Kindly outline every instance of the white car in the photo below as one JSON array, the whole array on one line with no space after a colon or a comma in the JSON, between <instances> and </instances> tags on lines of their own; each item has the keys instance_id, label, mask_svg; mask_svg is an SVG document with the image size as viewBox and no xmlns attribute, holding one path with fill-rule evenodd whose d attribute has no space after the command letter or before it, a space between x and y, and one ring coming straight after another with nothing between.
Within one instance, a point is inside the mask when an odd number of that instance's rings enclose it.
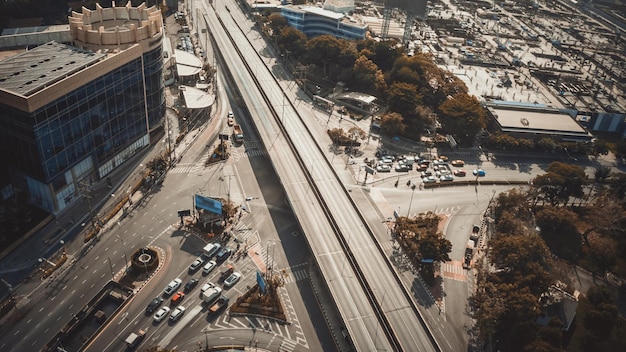
<instances>
[{"instance_id":1,"label":"white car","mask_svg":"<svg viewBox=\"0 0 626 352\"><path fill-rule=\"evenodd\" d=\"M391 171L391 167L388 165L383 164L378 166L377 165L376 170L379 172L389 172Z\"/></svg>"},{"instance_id":2,"label":"white car","mask_svg":"<svg viewBox=\"0 0 626 352\"><path fill-rule=\"evenodd\" d=\"M189 266L189 272L194 272L200 268L204 263L204 262L203 258L199 257Z\"/></svg>"},{"instance_id":3,"label":"white car","mask_svg":"<svg viewBox=\"0 0 626 352\"><path fill-rule=\"evenodd\" d=\"M208 262L207 263L203 268L203 273L205 274L209 274L217 265L216 261L212 260Z\"/></svg>"},{"instance_id":4,"label":"white car","mask_svg":"<svg viewBox=\"0 0 626 352\"><path fill-rule=\"evenodd\" d=\"M181 318L185 311L185 308L182 306L178 306L178 307L174 309L170 316L170 321L175 322L179 320Z\"/></svg>"},{"instance_id":5,"label":"white car","mask_svg":"<svg viewBox=\"0 0 626 352\"><path fill-rule=\"evenodd\" d=\"M435 177L436 176L428 176L423 178L423 183L435 183L437 181Z\"/></svg>"},{"instance_id":6,"label":"white car","mask_svg":"<svg viewBox=\"0 0 626 352\"><path fill-rule=\"evenodd\" d=\"M172 280L164 290L164 292L166 295L170 295L174 293L180 286L182 282L183 281L179 278L175 278L177 279Z\"/></svg>"},{"instance_id":7,"label":"white car","mask_svg":"<svg viewBox=\"0 0 626 352\"><path fill-rule=\"evenodd\" d=\"M165 316L167 316L170 311L170 309L168 306L164 306L157 311L153 317L155 322L157 322L157 323L163 320Z\"/></svg>"},{"instance_id":8,"label":"white car","mask_svg":"<svg viewBox=\"0 0 626 352\"><path fill-rule=\"evenodd\" d=\"M212 282L207 282L201 289L201 293L203 293L208 290L212 288L215 288L215 284L211 283Z\"/></svg>"},{"instance_id":9,"label":"white car","mask_svg":"<svg viewBox=\"0 0 626 352\"><path fill-rule=\"evenodd\" d=\"M233 272L229 277L224 280L224 286L228 288L231 287L238 282L241 277L242 276L240 272Z\"/></svg>"}]
</instances>

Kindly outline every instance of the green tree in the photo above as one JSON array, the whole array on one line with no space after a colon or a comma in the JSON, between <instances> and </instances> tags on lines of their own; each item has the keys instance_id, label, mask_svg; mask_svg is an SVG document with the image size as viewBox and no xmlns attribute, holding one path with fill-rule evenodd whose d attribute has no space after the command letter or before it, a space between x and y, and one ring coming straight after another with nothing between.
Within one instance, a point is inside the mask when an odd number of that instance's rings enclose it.
<instances>
[{"instance_id":1,"label":"green tree","mask_svg":"<svg viewBox=\"0 0 626 352\"><path fill-rule=\"evenodd\" d=\"M541 230L541 235L552 252L564 259L575 262L580 252L582 244L582 237L576 227L578 220L578 215L568 209L548 206L540 210L536 215L536 220L537 224Z\"/></svg>"},{"instance_id":2,"label":"green tree","mask_svg":"<svg viewBox=\"0 0 626 352\"><path fill-rule=\"evenodd\" d=\"M439 107L439 120L442 125L442 129L455 137L458 143L464 145L472 145L475 136L486 127L486 116L483 108L475 97L465 93L461 93L444 101Z\"/></svg>"},{"instance_id":3,"label":"green tree","mask_svg":"<svg viewBox=\"0 0 626 352\"><path fill-rule=\"evenodd\" d=\"M566 204L573 197L583 197L583 186L589 183L583 169L579 166L560 162L553 162L548 166L546 174L537 176L533 181L534 185L539 188L539 193L543 194L543 199L549 201L552 205L561 204Z\"/></svg>"},{"instance_id":4,"label":"green tree","mask_svg":"<svg viewBox=\"0 0 626 352\"><path fill-rule=\"evenodd\" d=\"M619 243L615 240L607 236L603 236L597 233L593 232L588 235L587 240L588 247L587 248L588 262L592 267L593 271L602 275L611 270L616 263L620 253L619 250Z\"/></svg>"},{"instance_id":5,"label":"green tree","mask_svg":"<svg viewBox=\"0 0 626 352\"><path fill-rule=\"evenodd\" d=\"M305 53L306 49L307 38L305 34L296 28L287 26L281 29L277 42L281 51L286 52L290 52L294 57L299 58Z\"/></svg>"},{"instance_id":6,"label":"green tree","mask_svg":"<svg viewBox=\"0 0 626 352\"><path fill-rule=\"evenodd\" d=\"M380 69L386 72L391 69L398 58L403 57L405 47L397 45L397 41L393 39L378 41L371 39L366 39L357 43L357 49L361 55L365 55L369 59L373 61Z\"/></svg>"},{"instance_id":7,"label":"green tree","mask_svg":"<svg viewBox=\"0 0 626 352\"><path fill-rule=\"evenodd\" d=\"M419 252L421 256L421 259L432 259L438 262L445 262L450 261L449 254L452 250L452 246L451 242L444 237L442 233L434 233L430 232L420 236L419 241Z\"/></svg>"},{"instance_id":8,"label":"green tree","mask_svg":"<svg viewBox=\"0 0 626 352\"><path fill-rule=\"evenodd\" d=\"M520 286L529 287L534 294L538 295L543 292L546 291L551 282L550 267L551 269L550 253L543 240L537 235L532 233L527 235L498 236L491 240L490 260L496 267L504 269L496 275L504 282L513 283Z\"/></svg>"},{"instance_id":9,"label":"green tree","mask_svg":"<svg viewBox=\"0 0 626 352\"><path fill-rule=\"evenodd\" d=\"M402 135L406 127L403 121L402 115L394 112L390 112L385 114L381 116L381 120L380 127L382 133L388 136L395 136Z\"/></svg>"},{"instance_id":10,"label":"green tree","mask_svg":"<svg viewBox=\"0 0 626 352\"><path fill-rule=\"evenodd\" d=\"M273 14L272 14L268 17L269 23L269 25L272 30L273 34L280 34L283 29L287 27L288 27L286 19L280 14L276 13Z\"/></svg>"},{"instance_id":11,"label":"green tree","mask_svg":"<svg viewBox=\"0 0 626 352\"><path fill-rule=\"evenodd\" d=\"M326 74L328 64L332 62L336 62L342 52L342 44L338 39L331 35L322 35L309 40L306 45L308 62L312 63L323 68L323 73Z\"/></svg>"},{"instance_id":12,"label":"green tree","mask_svg":"<svg viewBox=\"0 0 626 352\"><path fill-rule=\"evenodd\" d=\"M387 100L389 108L391 111L403 114L409 114L413 113L418 105L421 101L421 98L418 93L417 88L415 85L408 83L392 83L387 92Z\"/></svg>"},{"instance_id":13,"label":"green tree","mask_svg":"<svg viewBox=\"0 0 626 352\"><path fill-rule=\"evenodd\" d=\"M350 83L352 87L362 92L379 96L385 91L387 87L382 71L377 67L375 63L364 56L361 56L355 61L351 77L352 79Z\"/></svg>"}]
</instances>

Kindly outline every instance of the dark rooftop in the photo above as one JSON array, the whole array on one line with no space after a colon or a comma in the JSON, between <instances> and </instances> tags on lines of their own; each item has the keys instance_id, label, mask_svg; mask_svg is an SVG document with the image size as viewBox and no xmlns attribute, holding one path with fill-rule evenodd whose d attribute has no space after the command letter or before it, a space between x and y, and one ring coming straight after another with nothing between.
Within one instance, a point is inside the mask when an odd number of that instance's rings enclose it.
<instances>
[{"instance_id":1,"label":"dark rooftop","mask_svg":"<svg viewBox=\"0 0 626 352\"><path fill-rule=\"evenodd\" d=\"M103 59L106 55L85 50L53 41L0 61L0 89L25 96L29 96Z\"/></svg>"}]
</instances>

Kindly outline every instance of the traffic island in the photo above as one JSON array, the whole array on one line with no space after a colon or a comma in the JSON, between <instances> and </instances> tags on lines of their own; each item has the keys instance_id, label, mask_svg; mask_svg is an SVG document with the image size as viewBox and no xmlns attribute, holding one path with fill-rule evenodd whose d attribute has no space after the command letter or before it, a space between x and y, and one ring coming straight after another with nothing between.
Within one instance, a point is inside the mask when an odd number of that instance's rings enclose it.
<instances>
[{"instance_id":1,"label":"traffic island","mask_svg":"<svg viewBox=\"0 0 626 352\"><path fill-rule=\"evenodd\" d=\"M275 320L287 324L287 320L279 293L278 289L282 284L282 280L277 276L273 276L266 280L262 279L263 283L260 287L258 283L252 287L243 295L237 298L234 304L230 307L229 311L231 315L251 315ZM265 289L261 289L264 285Z\"/></svg>"},{"instance_id":2,"label":"traffic island","mask_svg":"<svg viewBox=\"0 0 626 352\"><path fill-rule=\"evenodd\" d=\"M149 248L140 248L131 255L131 262L123 276L118 280L120 284L134 289L145 282L159 266L159 256L156 250Z\"/></svg>"},{"instance_id":3,"label":"traffic island","mask_svg":"<svg viewBox=\"0 0 626 352\"><path fill-rule=\"evenodd\" d=\"M230 154L228 150L228 146L223 139L214 149L209 156L209 157L206 162L206 166L208 166L218 162L224 161L228 159L230 155Z\"/></svg>"}]
</instances>

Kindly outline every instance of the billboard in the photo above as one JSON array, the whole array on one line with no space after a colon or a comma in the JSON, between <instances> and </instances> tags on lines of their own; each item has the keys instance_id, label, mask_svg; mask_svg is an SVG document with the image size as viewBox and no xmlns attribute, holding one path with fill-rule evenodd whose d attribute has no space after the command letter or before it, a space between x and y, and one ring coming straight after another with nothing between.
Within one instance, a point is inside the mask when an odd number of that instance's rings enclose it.
<instances>
[{"instance_id":1,"label":"billboard","mask_svg":"<svg viewBox=\"0 0 626 352\"><path fill-rule=\"evenodd\" d=\"M222 204L220 201L210 198L206 197L196 194L194 197L195 207L197 208L206 210L206 211L220 215L222 215Z\"/></svg>"}]
</instances>

